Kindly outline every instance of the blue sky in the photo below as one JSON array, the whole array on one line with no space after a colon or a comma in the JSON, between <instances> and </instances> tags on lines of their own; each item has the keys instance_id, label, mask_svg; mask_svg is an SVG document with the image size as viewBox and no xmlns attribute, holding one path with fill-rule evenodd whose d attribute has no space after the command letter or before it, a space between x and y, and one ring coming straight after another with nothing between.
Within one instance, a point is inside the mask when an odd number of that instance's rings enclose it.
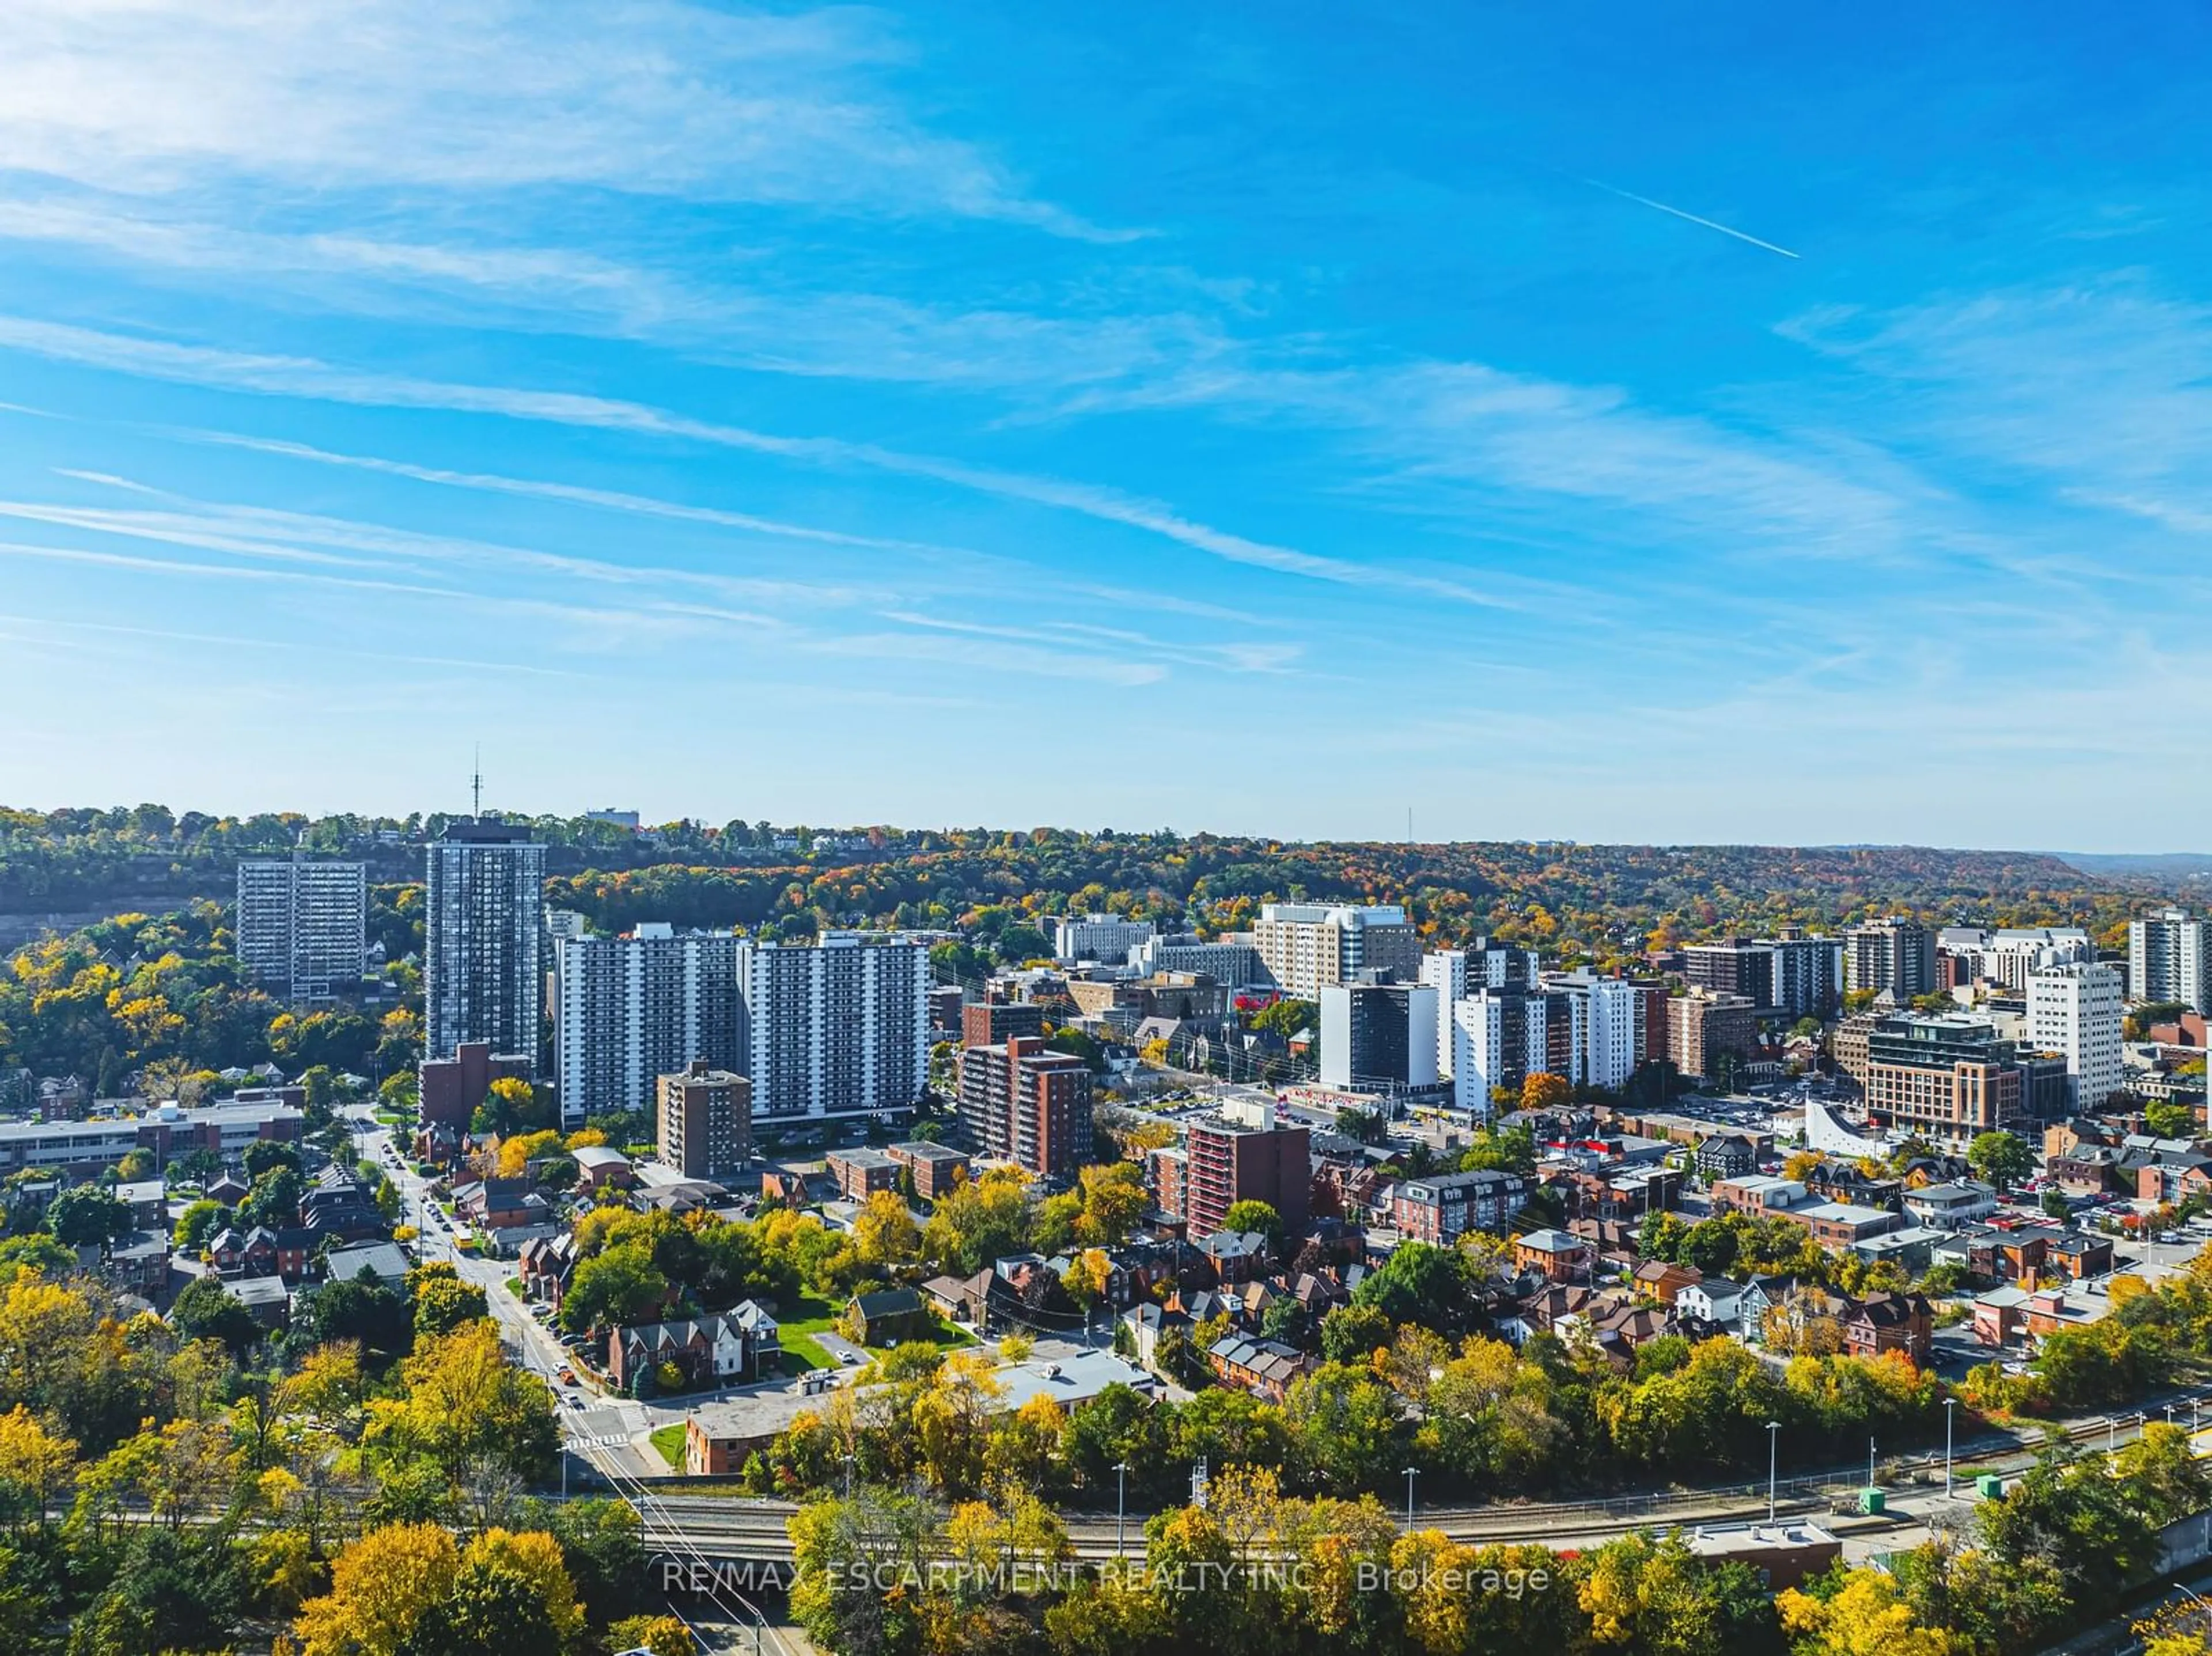
<instances>
[{"instance_id":1,"label":"blue sky","mask_svg":"<svg viewBox=\"0 0 2212 1656\"><path fill-rule=\"evenodd\" d=\"M2132 7L2124 34L2057 4L1810 9L1732 4L854 9L18 0L0 27L0 801L400 811L459 806L476 743L498 805L800 821L1199 828L1340 837L1449 836L2169 848L2202 840L2212 505L2212 270L2202 159L2212 148L2201 8Z\"/></svg>"}]
</instances>

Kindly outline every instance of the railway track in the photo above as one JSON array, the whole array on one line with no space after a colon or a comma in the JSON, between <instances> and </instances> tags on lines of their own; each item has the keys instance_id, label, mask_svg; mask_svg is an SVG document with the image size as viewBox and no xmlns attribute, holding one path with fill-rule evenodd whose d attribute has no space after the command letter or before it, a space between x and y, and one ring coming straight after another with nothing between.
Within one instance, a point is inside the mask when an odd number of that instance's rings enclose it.
<instances>
[{"instance_id":1,"label":"railway track","mask_svg":"<svg viewBox=\"0 0 2212 1656\"><path fill-rule=\"evenodd\" d=\"M1738 1523L1765 1519L1768 1510L1767 1485L1759 1481L1719 1489L1583 1502L1522 1503L1419 1508L1416 1522L1457 1541L1482 1544L1534 1541L1559 1548L1596 1544L1644 1527ZM774 1562L789 1562L791 1549L787 1526L795 1503L755 1498L666 1495L653 1499L643 1532L647 1547L667 1550L690 1546L722 1556ZM1834 1499L1864 1486L1864 1474L1854 1469L1777 1482L1774 1509L1778 1516L1828 1515ZM1993 1441L1986 1435L1953 1455L1952 1473L1960 1482L1984 1472L2017 1472L2034 1462L2039 1448L2008 1436ZM2074 1443L2119 1447L2134 1441L2152 1414L2139 1412L2066 1423L2059 1435ZM1062 1515L1078 1558L1097 1562L1116 1556L1115 1520L1087 1512ZM1944 1459L1940 1452L1893 1458L1880 1470L1887 1487L1940 1483ZM1132 1511L1121 1528L1131 1551L1141 1550L1145 1526L1153 1513ZM2177 1411L2212 1398L2202 1392L2171 1400ZM2201 1455L2212 1442L2212 1424L2197 1437Z\"/></svg>"}]
</instances>

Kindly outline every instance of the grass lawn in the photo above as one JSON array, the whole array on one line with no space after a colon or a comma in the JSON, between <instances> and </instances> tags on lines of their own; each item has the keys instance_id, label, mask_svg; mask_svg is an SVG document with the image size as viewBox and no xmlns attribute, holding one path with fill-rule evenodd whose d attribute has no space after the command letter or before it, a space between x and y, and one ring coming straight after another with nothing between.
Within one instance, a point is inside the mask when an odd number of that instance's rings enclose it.
<instances>
[{"instance_id":1,"label":"grass lawn","mask_svg":"<svg viewBox=\"0 0 2212 1656\"><path fill-rule=\"evenodd\" d=\"M841 1365L809 1336L833 1331L840 1307L819 1295L804 1295L793 1305L790 1315L779 1317L779 1332L781 1346L802 1368L836 1368ZM933 1332L927 1338L945 1348L974 1344L975 1336L948 1319L937 1316ZM874 1356L883 1356L892 1347L865 1347Z\"/></svg>"},{"instance_id":2,"label":"grass lawn","mask_svg":"<svg viewBox=\"0 0 2212 1656\"><path fill-rule=\"evenodd\" d=\"M672 1470L682 1471L684 1468L684 1447L685 1429L682 1424L672 1424L655 1429L650 1435L652 1444Z\"/></svg>"},{"instance_id":3,"label":"grass lawn","mask_svg":"<svg viewBox=\"0 0 2212 1656\"><path fill-rule=\"evenodd\" d=\"M830 1356L809 1338L780 1332L781 1349L801 1372L823 1368L835 1368L839 1366ZM792 1368L792 1363L787 1363L787 1368Z\"/></svg>"},{"instance_id":4,"label":"grass lawn","mask_svg":"<svg viewBox=\"0 0 2212 1656\"><path fill-rule=\"evenodd\" d=\"M787 1313L778 1315L779 1338L782 1347L801 1370L838 1368L836 1360L808 1336L833 1331L839 1307L822 1296L805 1293L790 1305Z\"/></svg>"}]
</instances>

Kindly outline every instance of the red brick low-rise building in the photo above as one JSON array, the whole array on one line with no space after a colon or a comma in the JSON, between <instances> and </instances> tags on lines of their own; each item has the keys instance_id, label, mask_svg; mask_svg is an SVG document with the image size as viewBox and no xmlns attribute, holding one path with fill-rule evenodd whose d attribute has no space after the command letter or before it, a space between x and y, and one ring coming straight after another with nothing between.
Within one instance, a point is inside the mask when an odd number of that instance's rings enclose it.
<instances>
[{"instance_id":1,"label":"red brick low-rise building","mask_svg":"<svg viewBox=\"0 0 2212 1656\"><path fill-rule=\"evenodd\" d=\"M1527 1182L1517 1175L1492 1169L1400 1180L1393 1190L1389 1206L1393 1222L1404 1237L1437 1245L1449 1245L1468 1232L1503 1234L1527 1198Z\"/></svg>"}]
</instances>

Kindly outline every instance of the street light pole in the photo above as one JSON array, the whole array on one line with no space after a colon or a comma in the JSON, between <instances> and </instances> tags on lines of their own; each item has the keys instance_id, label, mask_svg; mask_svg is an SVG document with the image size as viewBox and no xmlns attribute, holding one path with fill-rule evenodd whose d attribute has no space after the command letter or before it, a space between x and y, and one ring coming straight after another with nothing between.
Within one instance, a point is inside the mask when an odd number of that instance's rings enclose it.
<instances>
[{"instance_id":1,"label":"street light pole","mask_svg":"<svg viewBox=\"0 0 2212 1656\"><path fill-rule=\"evenodd\" d=\"M1956 1398L1948 1396L1945 1400L1946 1414L1946 1479L1945 1492L1947 1500L1954 1498L1953 1453Z\"/></svg>"},{"instance_id":2,"label":"street light pole","mask_svg":"<svg viewBox=\"0 0 2212 1656\"><path fill-rule=\"evenodd\" d=\"M1126 1556L1124 1537L1126 1500L1126 1475L1128 1469L1127 1461L1116 1463L1115 1469L1117 1475L1116 1559Z\"/></svg>"},{"instance_id":3,"label":"street light pole","mask_svg":"<svg viewBox=\"0 0 2212 1656\"><path fill-rule=\"evenodd\" d=\"M1869 1442L1869 1476L1866 1487L1870 1490L1875 1487L1875 1459L1876 1447L1875 1441L1870 1436Z\"/></svg>"},{"instance_id":4,"label":"street light pole","mask_svg":"<svg viewBox=\"0 0 2212 1656\"><path fill-rule=\"evenodd\" d=\"M1777 1521L1777 1471L1778 1451L1778 1435L1780 1425L1779 1422L1771 1421L1765 1423L1770 1440L1769 1518L1770 1526Z\"/></svg>"},{"instance_id":5,"label":"street light pole","mask_svg":"<svg viewBox=\"0 0 2212 1656\"><path fill-rule=\"evenodd\" d=\"M1417 1469L1410 1465L1404 1470L1407 1487L1406 1529L1408 1535L1413 1532L1414 1526L1414 1485Z\"/></svg>"}]
</instances>

